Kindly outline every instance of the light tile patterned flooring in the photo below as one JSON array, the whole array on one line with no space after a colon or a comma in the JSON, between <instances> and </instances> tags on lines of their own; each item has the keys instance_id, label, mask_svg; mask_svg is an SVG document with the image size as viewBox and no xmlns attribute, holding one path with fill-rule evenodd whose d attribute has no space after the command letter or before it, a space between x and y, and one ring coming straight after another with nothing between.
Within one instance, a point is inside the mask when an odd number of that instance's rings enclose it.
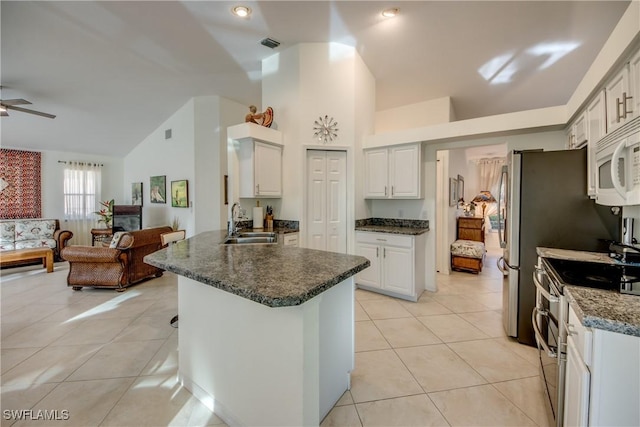
<instances>
[{"instance_id":1,"label":"light tile patterned flooring","mask_svg":"<svg viewBox=\"0 0 640 427\"><path fill-rule=\"evenodd\" d=\"M53 425L94 426L184 426L225 425L176 381L178 330L170 327L168 321L177 311L177 277L167 272L163 277L133 287L121 294L108 290L85 289L77 293L66 287L67 264L59 262L51 275L36 267L3 270L1 284L1 390L2 426L48 425L52 422L7 419L5 410L48 410L69 411L70 418ZM501 277L495 266L495 256L490 253L482 274L455 273L449 276L438 275L438 293L425 293L416 304L361 290L356 291L356 351L352 385L321 425L361 426L502 425L546 425L542 391L537 372L537 356L534 349L510 341L503 333L501 322Z\"/></svg>"}]
</instances>

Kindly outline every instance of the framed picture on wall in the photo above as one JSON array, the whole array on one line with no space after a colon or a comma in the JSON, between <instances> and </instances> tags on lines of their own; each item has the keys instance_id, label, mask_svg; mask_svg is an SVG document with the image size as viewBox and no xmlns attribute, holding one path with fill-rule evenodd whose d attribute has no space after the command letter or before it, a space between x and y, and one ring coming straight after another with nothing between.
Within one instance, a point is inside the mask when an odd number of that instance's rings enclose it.
<instances>
[{"instance_id":1,"label":"framed picture on wall","mask_svg":"<svg viewBox=\"0 0 640 427\"><path fill-rule=\"evenodd\" d=\"M460 175L457 175L457 195L456 193L457 199L455 200L460 201L460 200L464 201L464 195L465 191L464 184L464 177Z\"/></svg>"},{"instance_id":2,"label":"framed picture on wall","mask_svg":"<svg viewBox=\"0 0 640 427\"><path fill-rule=\"evenodd\" d=\"M150 203L159 203L166 204L166 176L154 176L150 178Z\"/></svg>"},{"instance_id":3,"label":"framed picture on wall","mask_svg":"<svg viewBox=\"0 0 640 427\"><path fill-rule=\"evenodd\" d=\"M453 178L449 178L449 206L456 206L458 198L457 196L457 192L458 186L457 179Z\"/></svg>"},{"instance_id":4,"label":"framed picture on wall","mask_svg":"<svg viewBox=\"0 0 640 427\"><path fill-rule=\"evenodd\" d=\"M172 207L177 207L186 208L189 206L188 193L188 180L179 180L171 182L171 203Z\"/></svg>"},{"instance_id":5,"label":"framed picture on wall","mask_svg":"<svg viewBox=\"0 0 640 427\"><path fill-rule=\"evenodd\" d=\"M140 183L132 183L132 193L131 195L132 205L141 206L143 205L143 203L142 182L138 182Z\"/></svg>"}]
</instances>

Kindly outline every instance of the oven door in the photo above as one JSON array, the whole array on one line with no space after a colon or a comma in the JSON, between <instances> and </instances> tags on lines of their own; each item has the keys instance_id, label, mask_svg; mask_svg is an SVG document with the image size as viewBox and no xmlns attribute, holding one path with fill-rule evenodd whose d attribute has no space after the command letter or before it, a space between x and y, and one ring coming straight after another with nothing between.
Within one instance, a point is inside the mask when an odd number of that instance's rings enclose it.
<instances>
[{"instance_id":1,"label":"oven door","mask_svg":"<svg viewBox=\"0 0 640 427\"><path fill-rule=\"evenodd\" d=\"M536 305L533 310L532 321L535 336L539 352L540 368L540 375L544 384L548 403L547 407L550 425L562 426L564 383L564 365L565 361L561 351L561 326L560 316L561 296L559 290L551 282L545 270L537 266L533 275L536 292Z\"/></svg>"}]
</instances>

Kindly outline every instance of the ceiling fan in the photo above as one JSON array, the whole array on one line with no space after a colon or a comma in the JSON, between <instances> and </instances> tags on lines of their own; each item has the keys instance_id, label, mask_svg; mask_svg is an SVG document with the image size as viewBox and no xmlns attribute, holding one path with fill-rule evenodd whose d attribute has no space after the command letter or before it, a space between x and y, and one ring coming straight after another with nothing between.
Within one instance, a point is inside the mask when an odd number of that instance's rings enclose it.
<instances>
[{"instance_id":1,"label":"ceiling fan","mask_svg":"<svg viewBox=\"0 0 640 427\"><path fill-rule=\"evenodd\" d=\"M19 105L28 105L32 103L24 99L9 99L7 100L0 100L0 116L9 116L7 110L13 110L17 111L36 115L52 119L57 116L51 114L29 109L16 106ZM2 87L0 85L0 90Z\"/></svg>"}]
</instances>

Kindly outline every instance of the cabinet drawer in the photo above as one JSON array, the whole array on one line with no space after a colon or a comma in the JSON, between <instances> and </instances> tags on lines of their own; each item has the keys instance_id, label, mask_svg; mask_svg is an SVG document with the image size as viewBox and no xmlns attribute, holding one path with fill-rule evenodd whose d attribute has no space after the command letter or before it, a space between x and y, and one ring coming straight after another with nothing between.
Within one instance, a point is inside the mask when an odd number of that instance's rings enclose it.
<instances>
[{"instance_id":1,"label":"cabinet drawer","mask_svg":"<svg viewBox=\"0 0 640 427\"><path fill-rule=\"evenodd\" d=\"M569 307L569 316L567 328L568 339L573 341L580 356L584 361L587 366L591 366L592 360L592 330L583 326L572 307Z\"/></svg>"},{"instance_id":2,"label":"cabinet drawer","mask_svg":"<svg viewBox=\"0 0 640 427\"><path fill-rule=\"evenodd\" d=\"M463 228L477 229L479 230L483 228L484 223L483 218L469 218L459 217L458 220L458 227Z\"/></svg>"},{"instance_id":3,"label":"cabinet drawer","mask_svg":"<svg viewBox=\"0 0 640 427\"><path fill-rule=\"evenodd\" d=\"M408 248L412 248L414 240L413 236L402 235L387 233L363 232L356 232L356 240L357 242L381 245L388 245Z\"/></svg>"},{"instance_id":4,"label":"cabinet drawer","mask_svg":"<svg viewBox=\"0 0 640 427\"><path fill-rule=\"evenodd\" d=\"M291 234L285 234L283 238L283 245L286 246L299 246L298 237L298 233L295 233Z\"/></svg>"}]
</instances>

